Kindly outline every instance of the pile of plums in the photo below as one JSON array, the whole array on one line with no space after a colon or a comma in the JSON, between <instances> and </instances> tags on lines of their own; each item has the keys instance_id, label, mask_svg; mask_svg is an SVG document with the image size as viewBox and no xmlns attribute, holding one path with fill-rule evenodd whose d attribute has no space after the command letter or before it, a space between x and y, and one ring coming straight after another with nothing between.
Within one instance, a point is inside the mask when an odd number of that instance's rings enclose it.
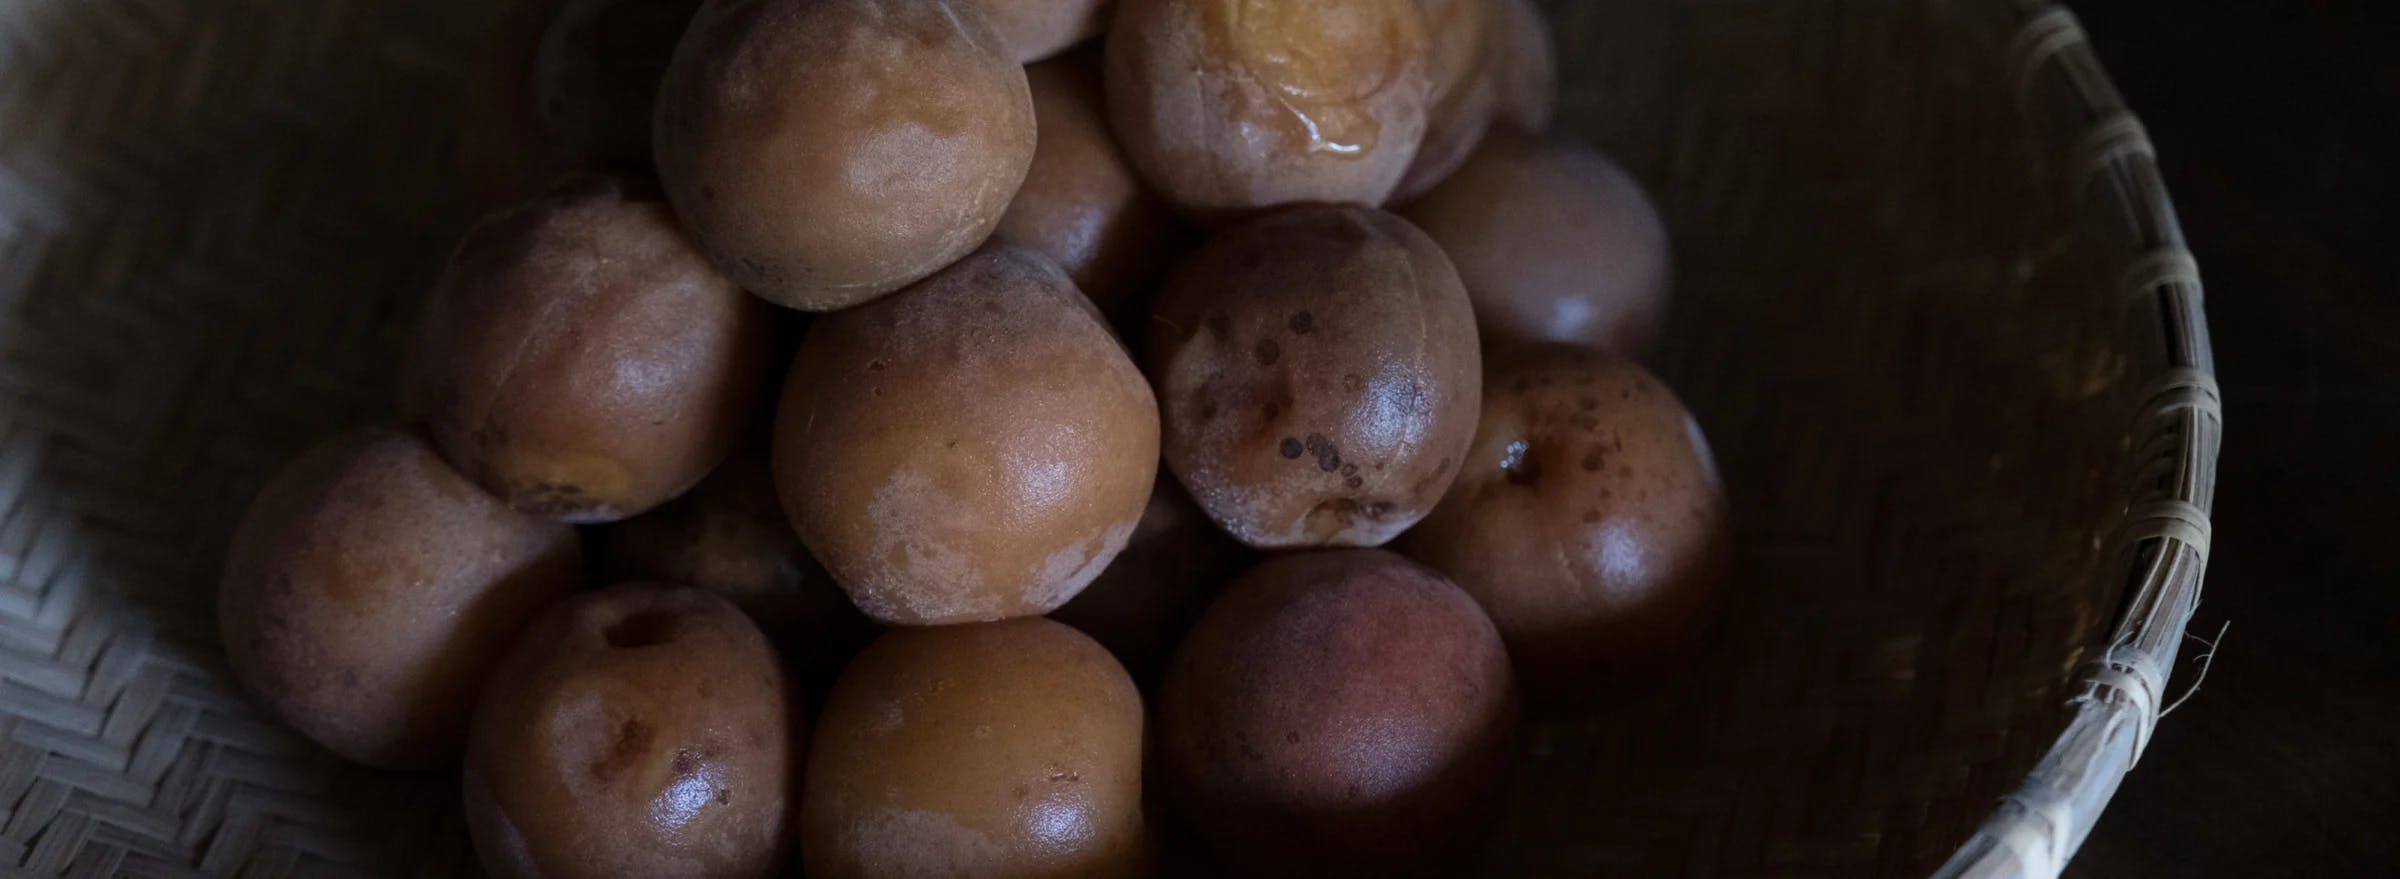
<instances>
[{"instance_id":1,"label":"pile of plums","mask_svg":"<svg viewBox=\"0 0 2400 879\"><path fill-rule=\"evenodd\" d=\"M1529 0L530 0L509 11L471 93L463 151L476 199L497 209L465 236L433 289L404 371L401 419L337 436L294 460L264 487L232 539L218 600L231 670L275 715L334 754L376 768L463 767L462 798L479 857L498 876L761 876L793 863L819 877L1137 875L1157 868L1164 847L1241 874L1441 873L1470 856L1510 772L1521 708L1569 703L1602 675L1691 645L1726 581L1726 508L1706 440L1673 392L1635 363L1657 342L1671 283L1665 227L1637 182L1593 150L1546 134L1557 95L1547 26Z\"/></svg>"}]
</instances>

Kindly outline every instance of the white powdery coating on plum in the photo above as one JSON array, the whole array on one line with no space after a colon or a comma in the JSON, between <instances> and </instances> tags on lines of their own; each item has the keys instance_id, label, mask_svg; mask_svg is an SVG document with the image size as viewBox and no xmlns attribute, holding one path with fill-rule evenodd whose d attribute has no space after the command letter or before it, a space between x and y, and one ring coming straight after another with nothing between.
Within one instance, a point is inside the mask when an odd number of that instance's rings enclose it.
<instances>
[{"instance_id":1,"label":"white powdery coating on plum","mask_svg":"<svg viewBox=\"0 0 2400 879\"><path fill-rule=\"evenodd\" d=\"M1084 541L1052 553L1044 562L1037 581L1027 594L1028 603L1046 612L1062 606L1082 591L1101 574L1128 543L1138 520L1118 523L1100 537L1096 552L1091 546L1091 541Z\"/></svg>"},{"instance_id":2,"label":"white powdery coating on plum","mask_svg":"<svg viewBox=\"0 0 2400 879\"><path fill-rule=\"evenodd\" d=\"M870 733L880 736L894 733L901 729L907 721L906 705L900 699L886 700L877 707L868 729Z\"/></svg>"},{"instance_id":3,"label":"white powdery coating on plum","mask_svg":"<svg viewBox=\"0 0 2400 879\"><path fill-rule=\"evenodd\" d=\"M853 598L863 611L880 619L908 618L927 619L996 618L1001 609L996 596L981 588L982 579L971 560L941 538L966 532L972 524L960 521L960 501L939 490L928 475L904 469L878 488L866 512L875 550L853 588Z\"/></svg>"},{"instance_id":4,"label":"white powdery coating on plum","mask_svg":"<svg viewBox=\"0 0 2400 879\"><path fill-rule=\"evenodd\" d=\"M1192 469L1192 476L1185 484L1206 515L1222 529L1242 543L1255 547L1285 546L1299 541L1303 534L1302 517L1284 517L1283 530L1274 531L1262 526L1277 518L1278 509L1262 497L1267 493L1234 485L1214 468L1203 465Z\"/></svg>"},{"instance_id":5,"label":"white powdery coating on plum","mask_svg":"<svg viewBox=\"0 0 2400 879\"><path fill-rule=\"evenodd\" d=\"M952 875L984 875L1004 863L1004 847L988 835L965 826L949 814L923 810L895 809L881 812L849 826L840 841L852 861L874 875L915 876Z\"/></svg>"}]
</instances>

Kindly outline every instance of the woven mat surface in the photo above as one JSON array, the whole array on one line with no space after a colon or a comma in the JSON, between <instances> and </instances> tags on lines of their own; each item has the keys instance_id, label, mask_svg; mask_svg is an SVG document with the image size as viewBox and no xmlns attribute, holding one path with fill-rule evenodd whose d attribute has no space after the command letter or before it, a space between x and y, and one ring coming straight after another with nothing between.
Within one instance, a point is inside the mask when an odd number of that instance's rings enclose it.
<instances>
[{"instance_id":1,"label":"woven mat surface","mask_svg":"<svg viewBox=\"0 0 2400 879\"><path fill-rule=\"evenodd\" d=\"M333 430L387 413L393 361L415 303L465 219L451 167L460 72L482 25L474 4L206 2L0 2L0 707L0 864L34 876L279 875L338 865L444 876L469 860L448 780L388 776L347 769L261 717L225 679L213 627L213 576L231 526L260 482L290 455Z\"/></svg>"},{"instance_id":2,"label":"woven mat surface","mask_svg":"<svg viewBox=\"0 0 2400 879\"><path fill-rule=\"evenodd\" d=\"M2101 544L2126 496L2127 330L2104 290L2123 260L2076 231L2058 138L2033 129L2013 103L2006 62L2015 16L2007 2L1605 0L1549 3L1566 56L1565 128L1617 151L1656 190L1676 236L1683 296L1661 366L1716 440L1740 523L1742 591L1715 646L1665 682L1631 689L1604 718L1538 726L1491 865L1505 875L1919 875L1939 863L2018 781L2060 727L2068 674L2110 620L2118 595L2098 582ZM467 218L453 162L463 69L491 12L477 3L0 0L0 867L31 875L341 874L448 875L471 868L450 778L372 773L341 766L258 715L224 679L211 618L213 580L232 521L271 469L323 434L387 415L397 350L418 299Z\"/></svg>"}]
</instances>

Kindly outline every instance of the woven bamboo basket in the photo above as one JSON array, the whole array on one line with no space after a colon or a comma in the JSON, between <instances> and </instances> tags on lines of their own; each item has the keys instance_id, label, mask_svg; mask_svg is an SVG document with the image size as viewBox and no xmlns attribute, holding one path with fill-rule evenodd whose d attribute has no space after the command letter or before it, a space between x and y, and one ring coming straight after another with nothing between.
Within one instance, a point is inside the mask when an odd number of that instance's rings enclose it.
<instances>
[{"instance_id":1,"label":"woven bamboo basket","mask_svg":"<svg viewBox=\"0 0 2400 879\"><path fill-rule=\"evenodd\" d=\"M1487 860L1492 875L2055 876L2151 737L2204 568L2220 416L2197 276L2139 124L2121 104L2070 14L2040 0L1593 0L1547 3L1562 52L1562 128L1615 152L1654 189L1678 242L1679 300L1661 369L1715 437L1739 520L1739 591L1717 646L1600 718L1536 726ZM226 679L210 615L214 579L234 517L274 466L333 429L387 417L396 354L416 303L468 218L452 157L467 65L492 4L147 0L0 1L0 868L25 876L444 875L473 870L452 776L382 774L343 766L263 717Z\"/></svg>"}]
</instances>

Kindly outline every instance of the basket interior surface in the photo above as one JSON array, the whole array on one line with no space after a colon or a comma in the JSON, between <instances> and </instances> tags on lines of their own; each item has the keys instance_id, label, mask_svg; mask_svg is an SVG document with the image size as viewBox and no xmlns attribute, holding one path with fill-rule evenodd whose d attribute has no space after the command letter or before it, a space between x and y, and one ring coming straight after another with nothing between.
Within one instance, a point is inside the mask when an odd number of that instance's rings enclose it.
<instances>
[{"instance_id":1,"label":"basket interior surface","mask_svg":"<svg viewBox=\"0 0 2400 879\"><path fill-rule=\"evenodd\" d=\"M1499 875L1921 875L1944 860L2030 768L2064 723L2070 677L2117 612L2102 540L2126 507L2130 365L2143 343L2110 286L2125 256L2087 229L2065 138L2025 109L2009 63L2017 3L1967 0L1595 0L1546 3L1562 56L1561 130L1612 150L1654 190L1677 246L1678 299L1659 371L1681 392L1716 445L1737 520L1740 575L1721 630L1694 656L1592 684L1596 713L1537 717L1486 866ZM259 715L224 677L211 612L215 573L234 518L274 467L331 430L389 417L399 345L441 259L469 219L453 159L464 71L491 12L481 4L103 1L0 5L0 706L0 863L78 876L345 870L440 876L471 867L452 780L345 768Z\"/></svg>"}]
</instances>

